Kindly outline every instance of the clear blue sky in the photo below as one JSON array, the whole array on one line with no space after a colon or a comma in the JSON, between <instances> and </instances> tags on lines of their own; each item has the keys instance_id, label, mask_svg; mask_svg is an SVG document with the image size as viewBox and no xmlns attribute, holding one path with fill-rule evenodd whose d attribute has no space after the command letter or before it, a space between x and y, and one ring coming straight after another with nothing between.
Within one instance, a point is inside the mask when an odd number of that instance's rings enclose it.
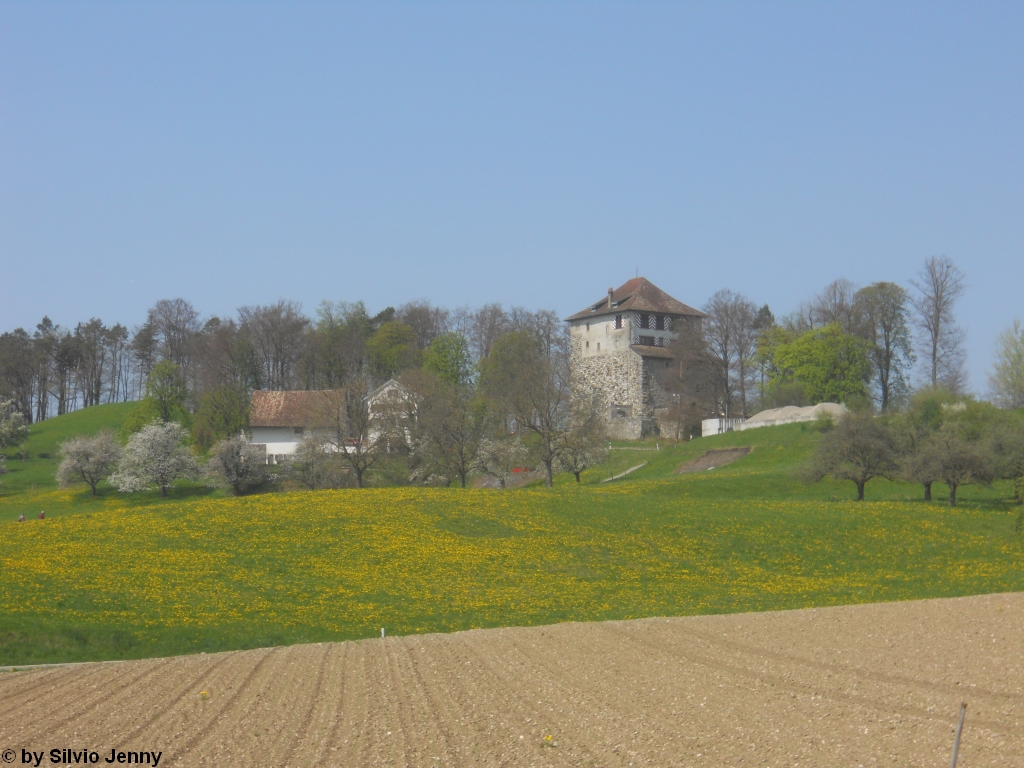
<instances>
[{"instance_id":1,"label":"clear blue sky","mask_svg":"<svg viewBox=\"0 0 1024 768\"><path fill-rule=\"evenodd\" d=\"M359 3L0 3L0 330L33 326L45 314L67 325L93 316L134 325L157 298L184 296L206 314L231 314L238 306L294 298L311 313L321 300L365 300L371 311L421 297L449 306L495 301L572 313L639 271L684 302L699 306L719 287L731 287L783 315L835 278L907 282L928 255L950 255L967 274L970 287L958 314L969 332L972 385L983 390L996 334L1024 310L1024 3Z\"/></svg>"}]
</instances>

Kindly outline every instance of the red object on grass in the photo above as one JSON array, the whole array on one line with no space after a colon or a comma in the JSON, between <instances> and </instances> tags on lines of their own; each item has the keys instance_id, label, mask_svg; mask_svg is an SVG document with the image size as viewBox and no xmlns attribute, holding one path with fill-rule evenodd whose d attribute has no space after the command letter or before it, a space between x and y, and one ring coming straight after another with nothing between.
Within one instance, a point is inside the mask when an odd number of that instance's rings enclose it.
<instances>
[{"instance_id":1,"label":"red object on grass","mask_svg":"<svg viewBox=\"0 0 1024 768\"><path fill-rule=\"evenodd\" d=\"M530 471L528 467L517 467L512 469L513 474L514 473L519 473L528 472Z\"/></svg>"},{"instance_id":2,"label":"red object on grass","mask_svg":"<svg viewBox=\"0 0 1024 768\"><path fill-rule=\"evenodd\" d=\"M41 511L39 517L40 520L45 519L45 512L43 511Z\"/></svg>"}]
</instances>

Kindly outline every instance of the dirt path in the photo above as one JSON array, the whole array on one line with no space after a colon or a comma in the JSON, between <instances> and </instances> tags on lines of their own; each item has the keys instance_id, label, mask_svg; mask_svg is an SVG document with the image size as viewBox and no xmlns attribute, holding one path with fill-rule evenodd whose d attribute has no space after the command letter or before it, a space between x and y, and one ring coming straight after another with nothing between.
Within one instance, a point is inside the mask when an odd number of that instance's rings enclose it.
<instances>
[{"instance_id":1,"label":"dirt path","mask_svg":"<svg viewBox=\"0 0 1024 768\"><path fill-rule=\"evenodd\" d=\"M699 457L676 468L675 474L681 474L710 470L729 464L751 453L752 447L736 447L738 448L716 449L707 451Z\"/></svg>"},{"instance_id":2,"label":"dirt path","mask_svg":"<svg viewBox=\"0 0 1024 768\"><path fill-rule=\"evenodd\" d=\"M0 675L0 749L31 750L94 748L104 760L112 750L162 750L161 765L313 766L440 765L925 766L948 766L959 702L968 702L960 768L1024 766L1024 593L786 612L490 630L302 646L134 662L54 668Z\"/></svg>"}]
</instances>

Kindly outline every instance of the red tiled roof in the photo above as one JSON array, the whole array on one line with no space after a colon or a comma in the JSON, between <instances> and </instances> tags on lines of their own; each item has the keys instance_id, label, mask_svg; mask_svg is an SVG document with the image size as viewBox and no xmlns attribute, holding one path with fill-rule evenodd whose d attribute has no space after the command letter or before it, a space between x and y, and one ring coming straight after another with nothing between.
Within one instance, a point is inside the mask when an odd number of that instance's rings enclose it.
<instances>
[{"instance_id":1,"label":"red tiled roof","mask_svg":"<svg viewBox=\"0 0 1024 768\"><path fill-rule=\"evenodd\" d=\"M250 408L250 425L256 427L312 427L318 419L316 413L324 408L322 399L325 394L341 394L343 390L287 391L265 391L257 390L252 393Z\"/></svg>"},{"instance_id":2,"label":"red tiled roof","mask_svg":"<svg viewBox=\"0 0 1024 768\"><path fill-rule=\"evenodd\" d=\"M683 315L704 317L705 314L673 298L645 278L638 277L628 281L612 293L610 307L607 295L606 297L566 319L570 321L603 315L637 311L679 316Z\"/></svg>"}]
</instances>

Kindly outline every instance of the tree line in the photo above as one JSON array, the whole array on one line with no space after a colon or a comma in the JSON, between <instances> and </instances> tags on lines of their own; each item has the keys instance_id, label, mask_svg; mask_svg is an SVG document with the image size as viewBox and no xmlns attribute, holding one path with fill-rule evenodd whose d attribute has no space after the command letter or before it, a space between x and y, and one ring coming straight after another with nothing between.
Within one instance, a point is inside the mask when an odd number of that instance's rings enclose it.
<instances>
[{"instance_id":1,"label":"tree line","mask_svg":"<svg viewBox=\"0 0 1024 768\"><path fill-rule=\"evenodd\" d=\"M908 289L892 282L878 282L859 288L846 279L836 280L789 315L777 320L769 308L728 289L717 291L702 309L708 314L699 333L676 338L673 351L674 364L661 375L662 387L674 396L677 435L699 419L713 416L745 418L764 408L832 402L871 406L884 414L905 408L915 387L941 388L957 396L967 391L965 330L957 321L955 308L966 289L965 276L948 257L928 258ZM995 367L988 383L991 401L1000 407L1024 407L1024 332L1018 319L998 337Z\"/></svg>"}]
</instances>

